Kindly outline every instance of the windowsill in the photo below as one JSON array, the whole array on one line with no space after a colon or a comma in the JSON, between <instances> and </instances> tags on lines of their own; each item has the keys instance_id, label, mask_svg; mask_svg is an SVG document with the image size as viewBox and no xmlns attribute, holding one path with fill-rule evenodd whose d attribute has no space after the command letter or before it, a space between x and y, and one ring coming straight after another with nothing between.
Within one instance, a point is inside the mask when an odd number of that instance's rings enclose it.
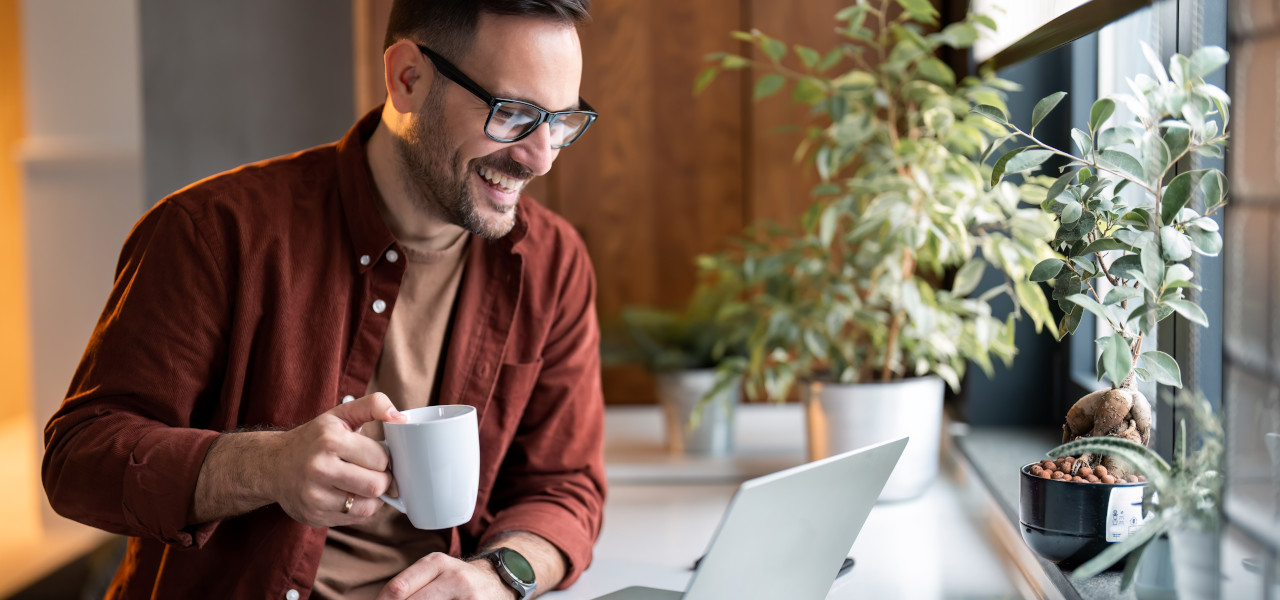
<instances>
[{"instance_id":1,"label":"windowsill","mask_svg":"<svg viewBox=\"0 0 1280 600\"><path fill-rule=\"evenodd\" d=\"M1020 528L1018 518L1019 494L1019 472L1022 466L1045 456L1046 452L1059 444L1061 434L1060 430L986 427L969 427L962 425L952 430L954 445L986 488L995 504L1002 510L1012 531L1011 537L1021 543ZM1076 582L1070 580L1070 571L1062 569L1055 564L1032 553L1024 547L1026 556L1033 557L1038 565L1021 565L1026 570L1039 567L1050 585L1054 586L1065 599L1136 599L1133 588L1124 593L1120 591L1121 571L1109 571L1084 581Z\"/></svg>"}]
</instances>

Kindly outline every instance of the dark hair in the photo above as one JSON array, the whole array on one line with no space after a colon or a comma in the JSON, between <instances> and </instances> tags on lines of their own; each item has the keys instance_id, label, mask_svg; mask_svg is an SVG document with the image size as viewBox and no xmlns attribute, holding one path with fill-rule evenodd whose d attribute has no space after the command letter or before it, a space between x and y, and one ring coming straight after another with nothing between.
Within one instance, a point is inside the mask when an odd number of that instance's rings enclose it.
<instances>
[{"instance_id":1,"label":"dark hair","mask_svg":"<svg viewBox=\"0 0 1280 600\"><path fill-rule=\"evenodd\" d=\"M427 46L451 61L456 61L468 50L475 33L481 13L543 18L575 26L582 24L588 19L590 0L395 0L391 9L383 50L403 39L411 39Z\"/></svg>"}]
</instances>

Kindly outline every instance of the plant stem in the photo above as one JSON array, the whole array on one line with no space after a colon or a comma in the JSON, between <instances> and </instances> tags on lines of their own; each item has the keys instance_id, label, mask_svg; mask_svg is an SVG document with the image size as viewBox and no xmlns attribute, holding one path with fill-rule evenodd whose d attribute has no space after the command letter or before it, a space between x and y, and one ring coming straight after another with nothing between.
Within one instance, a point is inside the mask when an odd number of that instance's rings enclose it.
<instances>
[{"instance_id":1,"label":"plant stem","mask_svg":"<svg viewBox=\"0 0 1280 600\"><path fill-rule=\"evenodd\" d=\"M897 337L901 327L901 321L905 310L896 310L892 318L881 375L881 382L888 382L892 374L892 358L896 350ZM910 281L914 274L915 262L908 248L903 248L903 281Z\"/></svg>"},{"instance_id":2,"label":"plant stem","mask_svg":"<svg viewBox=\"0 0 1280 600\"><path fill-rule=\"evenodd\" d=\"M1159 193L1141 180L1133 178L1125 174L1100 165L1096 162L1090 162L1084 159L1062 151L1041 141L1032 135L1022 130L1012 123L1008 123L1007 125L1023 136L1032 141L1038 146L1055 154L1083 164L1100 171L1105 171L1136 184L1149 192L1159 198Z\"/></svg>"}]
</instances>

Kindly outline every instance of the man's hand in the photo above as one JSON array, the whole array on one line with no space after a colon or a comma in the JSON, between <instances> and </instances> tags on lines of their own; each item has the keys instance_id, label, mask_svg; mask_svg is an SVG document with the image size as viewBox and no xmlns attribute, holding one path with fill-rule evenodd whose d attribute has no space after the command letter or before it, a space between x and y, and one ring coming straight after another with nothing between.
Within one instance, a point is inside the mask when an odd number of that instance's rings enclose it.
<instances>
[{"instance_id":1,"label":"man's hand","mask_svg":"<svg viewBox=\"0 0 1280 600\"><path fill-rule=\"evenodd\" d=\"M377 600L405 600L411 598L434 598L453 600L503 600L516 598L516 592L501 580L488 560L482 559L465 562L442 553L433 553L419 560L392 579L377 596Z\"/></svg>"},{"instance_id":2,"label":"man's hand","mask_svg":"<svg viewBox=\"0 0 1280 600\"><path fill-rule=\"evenodd\" d=\"M299 522L318 527L324 527L362 522L374 513L382 503L377 497L386 491L391 482L391 474L387 472L388 456L381 444L358 432L364 423L375 420L398 422L405 420L384 393L376 393L351 402L339 405L303 425L283 434L275 462L276 472L274 497L287 514ZM356 495L351 508L343 512L349 493Z\"/></svg>"},{"instance_id":3,"label":"man's hand","mask_svg":"<svg viewBox=\"0 0 1280 600\"><path fill-rule=\"evenodd\" d=\"M222 435L211 447L198 479L191 517L192 523L200 523L245 513L271 503L278 503L286 513L299 522L320 527L359 523L371 516L382 503L377 497L386 491L391 482L387 454L379 443L359 433L360 426L369 421L399 422L405 420L384 394L376 393L351 402L338 405L307 423L287 432L249 432ZM356 495L349 511L343 511L349 493Z\"/></svg>"},{"instance_id":4,"label":"man's hand","mask_svg":"<svg viewBox=\"0 0 1280 600\"><path fill-rule=\"evenodd\" d=\"M410 566L391 580L380 593L376 600L398 600L423 598L457 600L474 600L516 599L516 592L499 577L492 563L483 558L465 562L442 553L429 555ZM566 560L559 550L544 538L525 531L507 531L487 541L484 550L505 546L517 551L528 560L534 571L537 581L535 596L556 588L563 579L566 569Z\"/></svg>"}]
</instances>

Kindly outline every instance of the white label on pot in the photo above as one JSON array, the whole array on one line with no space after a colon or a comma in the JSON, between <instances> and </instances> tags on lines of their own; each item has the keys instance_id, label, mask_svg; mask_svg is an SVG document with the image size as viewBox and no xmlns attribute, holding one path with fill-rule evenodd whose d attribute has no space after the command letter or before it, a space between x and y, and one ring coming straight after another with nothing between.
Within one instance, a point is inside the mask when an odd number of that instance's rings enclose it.
<instances>
[{"instance_id":1,"label":"white label on pot","mask_svg":"<svg viewBox=\"0 0 1280 600\"><path fill-rule=\"evenodd\" d=\"M1110 543L1120 542L1125 540L1139 529L1146 520L1142 514L1143 486L1117 486L1111 490L1108 505L1108 516L1106 528L1106 541Z\"/></svg>"}]
</instances>

